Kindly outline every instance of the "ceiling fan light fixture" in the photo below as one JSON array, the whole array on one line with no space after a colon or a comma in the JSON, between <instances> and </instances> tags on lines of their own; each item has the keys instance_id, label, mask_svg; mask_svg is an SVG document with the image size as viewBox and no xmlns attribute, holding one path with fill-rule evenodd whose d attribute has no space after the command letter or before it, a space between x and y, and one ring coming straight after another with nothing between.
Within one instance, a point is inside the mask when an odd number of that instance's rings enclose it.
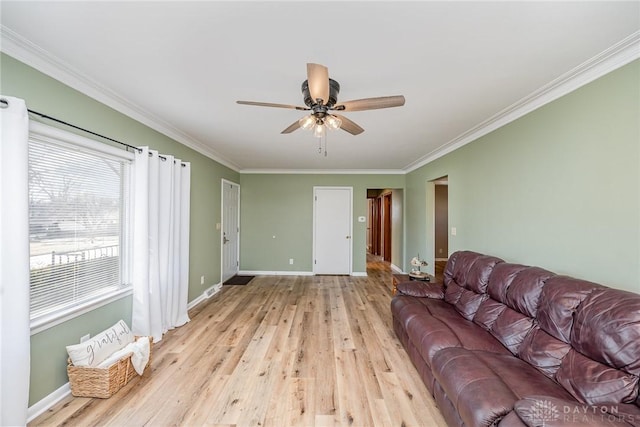
<instances>
[{"instance_id":1,"label":"ceiling fan light fixture","mask_svg":"<svg viewBox=\"0 0 640 427\"><path fill-rule=\"evenodd\" d=\"M314 136L318 138L322 138L324 136L325 132L325 128L324 123L320 120L318 120L318 121L314 128Z\"/></svg>"},{"instance_id":2,"label":"ceiling fan light fixture","mask_svg":"<svg viewBox=\"0 0 640 427\"><path fill-rule=\"evenodd\" d=\"M299 124L302 129L307 130L311 128L316 122L316 119L311 115L309 115L304 117L299 120Z\"/></svg>"},{"instance_id":3,"label":"ceiling fan light fixture","mask_svg":"<svg viewBox=\"0 0 640 427\"><path fill-rule=\"evenodd\" d=\"M336 130L340 128L342 124L342 120L339 119L339 118L332 115L328 115L325 120L325 122L328 128L332 130Z\"/></svg>"}]
</instances>

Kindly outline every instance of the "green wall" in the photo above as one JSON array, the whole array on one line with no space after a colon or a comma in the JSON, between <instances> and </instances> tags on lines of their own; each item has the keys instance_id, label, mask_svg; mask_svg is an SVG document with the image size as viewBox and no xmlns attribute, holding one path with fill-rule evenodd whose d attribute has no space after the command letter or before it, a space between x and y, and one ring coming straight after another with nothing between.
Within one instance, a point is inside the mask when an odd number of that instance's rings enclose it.
<instances>
[{"instance_id":1,"label":"green wall","mask_svg":"<svg viewBox=\"0 0 640 427\"><path fill-rule=\"evenodd\" d=\"M353 273L366 272L366 223L357 222L357 216L367 216L366 188L404 188L405 175L305 174L241 174L241 206L240 269L248 271L285 271L312 272L313 234L313 186L353 186ZM288 259L294 257L294 264L289 266Z\"/></svg>"},{"instance_id":2,"label":"green wall","mask_svg":"<svg viewBox=\"0 0 640 427\"><path fill-rule=\"evenodd\" d=\"M191 163L191 215L189 301L201 295L204 290L220 282L220 232L215 229L215 224L221 221L221 178L240 182L239 174L183 145L47 76L3 53L0 57L0 90L3 95L26 99L27 107L121 141L138 146L149 146L163 153L171 154ZM131 296L32 336L31 366L30 405L34 404L67 382L65 345L78 342L80 337L87 333L96 334L122 318L130 324L131 316ZM200 284L201 275L205 275L205 285ZM42 120L46 124L55 124Z\"/></svg>"},{"instance_id":3,"label":"green wall","mask_svg":"<svg viewBox=\"0 0 640 427\"><path fill-rule=\"evenodd\" d=\"M498 256L508 261L540 266L549 270L640 293L640 61L637 60L447 155L408 174L406 184L407 254L424 253L433 264L434 246L428 237L433 219L433 189L427 182L448 174L449 180L449 227L457 227L457 236L449 236L449 252L467 249Z\"/></svg>"}]
</instances>

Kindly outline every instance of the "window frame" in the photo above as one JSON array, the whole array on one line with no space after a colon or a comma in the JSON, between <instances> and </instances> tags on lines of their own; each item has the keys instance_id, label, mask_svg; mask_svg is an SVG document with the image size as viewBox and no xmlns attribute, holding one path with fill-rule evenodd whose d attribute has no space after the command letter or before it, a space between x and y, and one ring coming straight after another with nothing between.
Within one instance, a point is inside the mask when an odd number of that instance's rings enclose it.
<instances>
[{"instance_id":1,"label":"window frame","mask_svg":"<svg viewBox=\"0 0 640 427\"><path fill-rule=\"evenodd\" d=\"M128 182L129 190L125 205L125 212L121 227L121 276L124 286L120 289L99 295L92 299L72 306L39 316L30 320L31 335L35 334L131 295L133 293L131 276L132 266L132 250L133 242L132 237L133 183L134 169L133 162L135 155L125 150L51 126L38 122L30 121L29 128L29 141L34 140L40 142L74 149L95 154L101 154L119 160L129 161Z\"/></svg>"}]
</instances>

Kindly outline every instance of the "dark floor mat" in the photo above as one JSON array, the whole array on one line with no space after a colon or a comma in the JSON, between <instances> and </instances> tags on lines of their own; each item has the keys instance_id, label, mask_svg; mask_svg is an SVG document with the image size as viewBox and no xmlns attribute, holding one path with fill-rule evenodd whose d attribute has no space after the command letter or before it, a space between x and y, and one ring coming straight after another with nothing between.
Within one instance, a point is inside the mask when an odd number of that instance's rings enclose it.
<instances>
[{"instance_id":1,"label":"dark floor mat","mask_svg":"<svg viewBox=\"0 0 640 427\"><path fill-rule=\"evenodd\" d=\"M235 275L224 282L224 285L245 285L249 283L255 276L247 276Z\"/></svg>"}]
</instances>

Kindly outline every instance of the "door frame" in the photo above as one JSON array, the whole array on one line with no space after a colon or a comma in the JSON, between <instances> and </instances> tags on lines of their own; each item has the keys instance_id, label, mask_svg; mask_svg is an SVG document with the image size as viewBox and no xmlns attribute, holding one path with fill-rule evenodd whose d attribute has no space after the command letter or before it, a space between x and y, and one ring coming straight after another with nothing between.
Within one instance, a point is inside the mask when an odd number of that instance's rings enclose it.
<instances>
[{"instance_id":1,"label":"door frame","mask_svg":"<svg viewBox=\"0 0 640 427\"><path fill-rule=\"evenodd\" d=\"M380 196L381 200L382 217L381 226L381 235L382 241L381 254L384 261L391 263L392 261L392 192L386 192Z\"/></svg>"},{"instance_id":2,"label":"door frame","mask_svg":"<svg viewBox=\"0 0 640 427\"><path fill-rule=\"evenodd\" d=\"M316 273L316 262L315 264L316 256L316 205L315 201L316 197L316 192L318 189L323 190L348 190L350 195L349 200L349 252L349 275L353 274L353 186L314 186L312 200L313 205L312 230L313 237L312 242L312 269L314 276Z\"/></svg>"},{"instance_id":3,"label":"door frame","mask_svg":"<svg viewBox=\"0 0 640 427\"><path fill-rule=\"evenodd\" d=\"M239 266L240 242L240 206L241 208L240 199L241 189L240 184L223 178L221 180L221 210L220 235L220 247L221 251L220 258L220 284L222 285L225 279L224 274L225 258L224 243L223 239L224 235L224 214L225 202L224 191L225 184L238 187L237 215L237 220L238 228L236 236L237 241L236 254L237 265L236 274L240 271Z\"/></svg>"}]
</instances>

